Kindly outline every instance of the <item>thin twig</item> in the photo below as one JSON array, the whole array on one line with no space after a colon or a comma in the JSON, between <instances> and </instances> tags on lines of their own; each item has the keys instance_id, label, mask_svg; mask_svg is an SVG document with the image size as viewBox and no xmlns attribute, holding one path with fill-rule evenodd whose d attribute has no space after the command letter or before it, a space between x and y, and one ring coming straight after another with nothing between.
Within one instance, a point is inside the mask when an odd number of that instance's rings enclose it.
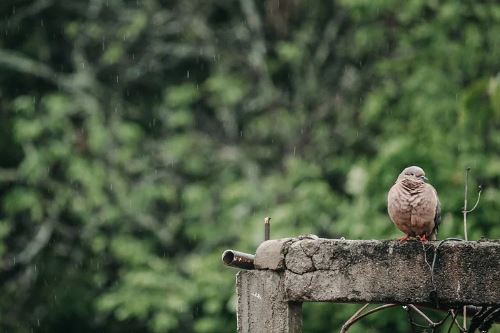
<instances>
[{"instance_id":1,"label":"thin twig","mask_svg":"<svg viewBox=\"0 0 500 333\"><path fill-rule=\"evenodd\" d=\"M406 305L405 305L401 307L407 312L411 329L412 329L412 332L415 332L415 327L424 328L426 329L430 327L427 325L422 325L415 322L411 314L411 309Z\"/></svg>"},{"instance_id":2,"label":"thin twig","mask_svg":"<svg viewBox=\"0 0 500 333\"><path fill-rule=\"evenodd\" d=\"M476 202L473 207L469 210L468 210L463 213L470 213L474 211L477 207L480 201L482 190L482 186L477 187L479 188L478 196Z\"/></svg>"},{"instance_id":3,"label":"thin twig","mask_svg":"<svg viewBox=\"0 0 500 333\"><path fill-rule=\"evenodd\" d=\"M423 312L414 305L412 304L408 304L404 306L403 305L403 309L407 311L410 322L410 324L421 328L431 328L433 333L435 329L443 325L450 316L452 312L448 311L445 317L439 321L438 322L434 322ZM411 311L410 310L414 311L422 317L428 324L429 325L423 325L416 323L413 319L411 315ZM412 330L413 330L413 326L412 326Z\"/></svg>"},{"instance_id":4,"label":"thin twig","mask_svg":"<svg viewBox=\"0 0 500 333\"><path fill-rule=\"evenodd\" d=\"M454 318L454 322L457 326L459 328L460 332L466 332L466 331L459 323L457 319L457 315L455 315ZM453 311L454 313L454 310L450 310Z\"/></svg>"},{"instance_id":5,"label":"thin twig","mask_svg":"<svg viewBox=\"0 0 500 333\"><path fill-rule=\"evenodd\" d=\"M452 312L448 311L446 316L441 320L439 322L435 323L435 327L438 327L444 324L449 317L450 317L451 313Z\"/></svg>"},{"instance_id":6,"label":"thin twig","mask_svg":"<svg viewBox=\"0 0 500 333\"><path fill-rule=\"evenodd\" d=\"M366 303L366 304L356 311L345 323L342 328L343 330L344 326L348 325L347 327L351 325L352 325L352 323L357 317L363 311L370 305L370 303Z\"/></svg>"},{"instance_id":7,"label":"thin twig","mask_svg":"<svg viewBox=\"0 0 500 333\"><path fill-rule=\"evenodd\" d=\"M450 313L452 313L452 319L450 323L450 325L447 331L447 333L450 333L454 323L455 323L456 315L456 313L452 310L450 310Z\"/></svg>"},{"instance_id":8,"label":"thin twig","mask_svg":"<svg viewBox=\"0 0 500 333\"><path fill-rule=\"evenodd\" d=\"M438 244L434 249L432 264L429 264L428 260L427 259L427 249L425 248L425 244L422 243L422 247L424 252L424 260L429 269L430 272L431 282L433 288L432 292L437 293L437 288L435 282L434 273L435 265L437 257L437 252L441 245L448 241L463 241L462 239L456 238L447 238L438 242ZM439 306L436 301L436 307L440 307ZM436 296L436 300L437 300L437 294Z\"/></svg>"},{"instance_id":9,"label":"thin twig","mask_svg":"<svg viewBox=\"0 0 500 333\"><path fill-rule=\"evenodd\" d=\"M408 304L407 306L409 307L420 315L424 320L428 322L431 327L435 327L436 323L435 323L424 313L415 306L412 304Z\"/></svg>"},{"instance_id":10,"label":"thin twig","mask_svg":"<svg viewBox=\"0 0 500 333\"><path fill-rule=\"evenodd\" d=\"M412 333L416 333L415 327L419 326L419 325L415 323L412 317L411 312L406 306L403 306L403 309L407 312L408 318L410 325Z\"/></svg>"},{"instance_id":11,"label":"thin twig","mask_svg":"<svg viewBox=\"0 0 500 333\"><path fill-rule=\"evenodd\" d=\"M482 186L479 186L479 190L477 199L475 203L472 208L473 209L468 210L467 207L468 185L468 180L469 176L470 168L466 168L465 174L464 191L464 198L463 217L464 233L464 237L465 241L468 241L467 226L467 214L475 210L479 204L482 190ZM465 330L467 327L467 309L465 305L463 308L463 326Z\"/></svg>"},{"instance_id":12,"label":"thin twig","mask_svg":"<svg viewBox=\"0 0 500 333\"><path fill-rule=\"evenodd\" d=\"M386 305L382 305L356 317L351 317L342 327L340 333L346 333L350 326L351 326L356 322L365 317L371 314L387 308L398 306L398 304L384 304ZM361 310L362 310L368 306L370 304L366 304ZM357 313L360 313L359 309Z\"/></svg>"},{"instance_id":13,"label":"thin twig","mask_svg":"<svg viewBox=\"0 0 500 333\"><path fill-rule=\"evenodd\" d=\"M431 277L433 277L433 274L437 257L437 252L441 245L448 241L463 241L462 239L456 238L447 238L445 239L440 241L434 250L434 254L431 269Z\"/></svg>"},{"instance_id":14,"label":"thin twig","mask_svg":"<svg viewBox=\"0 0 500 333\"><path fill-rule=\"evenodd\" d=\"M467 242L468 239L467 228L467 204L468 184L468 177L470 169L471 168L466 168L465 174L464 191L464 199L463 216L464 234L464 238Z\"/></svg>"},{"instance_id":15,"label":"thin twig","mask_svg":"<svg viewBox=\"0 0 500 333\"><path fill-rule=\"evenodd\" d=\"M427 251L424 243L422 243L422 247L424 252L424 260L430 271L431 280L432 288L433 286L433 291L436 291L436 288L434 280L434 260L436 256L437 248L434 248L433 265L431 266L428 261L427 258Z\"/></svg>"}]
</instances>

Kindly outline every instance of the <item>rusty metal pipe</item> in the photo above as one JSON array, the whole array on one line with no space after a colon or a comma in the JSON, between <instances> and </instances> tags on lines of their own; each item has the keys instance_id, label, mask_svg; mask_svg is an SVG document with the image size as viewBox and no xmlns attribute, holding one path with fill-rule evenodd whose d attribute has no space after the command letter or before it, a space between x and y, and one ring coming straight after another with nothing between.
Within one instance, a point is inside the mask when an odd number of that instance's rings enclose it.
<instances>
[{"instance_id":1,"label":"rusty metal pipe","mask_svg":"<svg viewBox=\"0 0 500 333\"><path fill-rule=\"evenodd\" d=\"M255 256L251 254L241 252L233 250L225 250L222 255L222 260L225 265L242 269L250 270L254 269L254 262Z\"/></svg>"}]
</instances>

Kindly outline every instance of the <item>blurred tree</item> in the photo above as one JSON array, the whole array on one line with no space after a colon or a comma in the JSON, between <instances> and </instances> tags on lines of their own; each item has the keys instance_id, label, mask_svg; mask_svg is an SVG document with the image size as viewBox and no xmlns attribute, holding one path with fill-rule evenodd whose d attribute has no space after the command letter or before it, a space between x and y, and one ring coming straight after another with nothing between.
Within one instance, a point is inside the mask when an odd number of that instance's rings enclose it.
<instances>
[{"instance_id":1,"label":"blurred tree","mask_svg":"<svg viewBox=\"0 0 500 333\"><path fill-rule=\"evenodd\" d=\"M0 233L1 331L80 332L231 332L235 330L233 279L234 271L221 268L219 256L223 249L231 246L251 253L262 239L262 218L272 216L274 238L314 232L322 237L387 238L399 235L385 214L385 193L404 165L421 164L440 193L445 217L440 237L461 235L460 215L464 167L472 166L472 179L486 188L479 209L470 216L470 238L500 238L500 228L495 224L500 182L500 77L498 71L500 63L500 6L494 2L418 1L342 1L308 3L297 0L257 2L252 0L226 1L94 0L71 2L52 0L4 0L0 5L0 151ZM341 312L313 305L305 309L306 330L335 332L352 308L345 306ZM353 331L405 330L403 313L395 312L394 316L379 316L353 327Z\"/></svg>"}]
</instances>

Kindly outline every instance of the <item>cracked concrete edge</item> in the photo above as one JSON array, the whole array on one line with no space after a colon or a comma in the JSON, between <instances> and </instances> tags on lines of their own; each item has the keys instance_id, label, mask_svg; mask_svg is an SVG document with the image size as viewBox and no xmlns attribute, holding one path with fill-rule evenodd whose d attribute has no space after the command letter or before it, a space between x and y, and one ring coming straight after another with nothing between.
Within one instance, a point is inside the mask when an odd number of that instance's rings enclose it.
<instances>
[{"instance_id":1,"label":"cracked concrete edge","mask_svg":"<svg viewBox=\"0 0 500 333\"><path fill-rule=\"evenodd\" d=\"M294 238L287 238L264 241L264 242L260 244L256 251L254 264L256 269L265 270L272 270L281 271L287 269L285 259L291 247L294 244L298 242L297 246L300 246L306 254L312 255L319 250L319 244L317 241L321 239L314 235L304 235Z\"/></svg>"},{"instance_id":2,"label":"cracked concrete edge","mask_svg":"<svg viewBox=\"0 0 500 333\"><path fill-rule=\"evenodd\" d=\"M315 240L298 240L294 239L287 244L288 248L285 257L285 286L288 300L297 301L368 302L384 302L433 304L437 301L440 305L500 305L500 281L497 277L500 270L500 241L477 241L461 242L451 241L441 244L437 252L434 273L434 283L431 278L430 269L435 250L439 242L430 242L423 247L421 243L411 242L403 244L393 241L362 241L321 239Z\"/></svg>"},{"instance_id":3,"label":"cracked concrete edge","mask_svg":"<svg viewBox=\"0 0 500 333\"><path fill-rule=\"evenodd\" d=\"M339 254L358 256L362 254L368 258L378 257L386 251L389 256L393 254L408 257L417 255L423 250L420 243L411 241L403 244L392 240L353 240L314 238L304 236L300 236L296 238L288 238L264 241L257 249L255 259L255 269L267 269L276 271L289 270L296 274L302 274L318 270L338 269L331 266L334 248ZM454 241L446 242L440 246L439 252L452 248L461 249L465 248L474 249L500 245L500 240L481 240L477 241L460 242ZM440 241L433 241L425 245L427 251L432 252ZM348 265L353 261L346 258L344 265Z\"/></svg>"},{"instance_id":4,"label":"cracked concrete edge","mask_svg":"<svg viewBox=\"0 0 500 333\"><path fill-rule=\"evenodd\" d=\"M286 239L271 240L265 241L258 246L256 253L254 263L255 268L262 270L266 269L279 271L285 269L285 256L288 250L289 245L295 240L292 238L284 238Z\"/></svg>"}]
</instances>

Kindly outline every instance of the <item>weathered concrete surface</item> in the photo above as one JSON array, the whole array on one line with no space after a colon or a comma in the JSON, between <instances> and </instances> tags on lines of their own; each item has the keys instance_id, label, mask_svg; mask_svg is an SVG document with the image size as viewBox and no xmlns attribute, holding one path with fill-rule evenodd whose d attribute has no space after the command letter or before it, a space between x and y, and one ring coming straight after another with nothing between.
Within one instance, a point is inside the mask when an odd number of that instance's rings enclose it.
<instances>
[{"instance_id":1,"label":"weathered concrete surface","mask_svg":"<svg viewBox=\"0 0 500 333\"><path fill-rule=\"evenodd\" d=\"M287 247L287 243L294 240L291 238L284 239L263 241L257 249L256 259L254 262L255 268L259 269L284 270L284 261L285 253L283 252Z\"/></svg>"},{"instance_id":2,"label":"weathered concrete surface","mask_svg":"<svg viewBox=\"0 0 500 333\"><path fill-rule=\"evenodd\" d=\"M260 264L259 269L283 270L283 284L286 300L293 301L367 302L378 303L412 303L444 306L469 305L487 305L500 304L500 242L496 241L461 242L451 241L441 244L437 252L434 270L434 279L431 278L431 267L435 249L439 242L431 242L425 245L425 250L419 242L408 242L402 245L395 241L365 241L322 239L289 239L266 242L266 246L274 251L257 251L256 259ZM427 264L423 252L427 253ZM274 245L267 242L276 242Z\"/></svg>"},{"instance_id":3,"label":"weathered concrete surface","mask_svg":"<svg viewBox=\"0 0 500 333\"><path fill-rule=\"evenodd\" d=\"M277 333L297 333L301 332L302 326L302 310L301 303L289 302L285 299L284 283L284 276L282 272L280 273L268 270L264 271L240 271L237 275L237 279L236 286L238 299L237 322L237 331L240 333L258 333L262 332Z\"/></svg>"}]
</instances>

